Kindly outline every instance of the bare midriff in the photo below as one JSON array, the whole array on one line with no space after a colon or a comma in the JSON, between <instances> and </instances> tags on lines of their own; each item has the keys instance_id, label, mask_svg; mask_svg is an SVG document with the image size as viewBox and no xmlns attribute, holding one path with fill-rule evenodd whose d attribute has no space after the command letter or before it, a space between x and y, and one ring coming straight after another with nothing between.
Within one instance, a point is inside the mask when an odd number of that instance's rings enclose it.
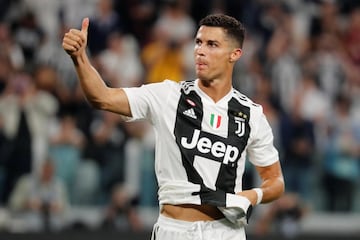
<instances>
[{"instance_id":1,"label":"bare midriff","mask_svg":"<svg viewBox=\"0 0 360 240\"><path fill-rule=\"evenodd\" d=\"M186 204L176 205L164 204L161 210L161 214L162 214L167 217L173 218L178 220L189 221L193 222L196 221L210 221L219 219L224 218L224 216L218 208L214 206L210 205L204 205Z\"/></svg>"}]
</instances>

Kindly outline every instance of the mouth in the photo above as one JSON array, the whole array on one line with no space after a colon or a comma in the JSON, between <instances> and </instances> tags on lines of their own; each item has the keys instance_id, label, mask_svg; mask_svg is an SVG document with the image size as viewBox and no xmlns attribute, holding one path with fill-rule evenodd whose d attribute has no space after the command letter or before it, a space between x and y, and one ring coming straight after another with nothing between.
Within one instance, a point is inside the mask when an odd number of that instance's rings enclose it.
<instances>
[{"instance_id":1,"label":"mouth","mask_svg":"<svg viewBox=\"0 0 360 240\"><path fill-rule=\"evenodd\" d=\"M196 69L200 69L199 70L203 69L208 65L206 63L202 62L196 62Z\"/></svg>"}]
</instances>

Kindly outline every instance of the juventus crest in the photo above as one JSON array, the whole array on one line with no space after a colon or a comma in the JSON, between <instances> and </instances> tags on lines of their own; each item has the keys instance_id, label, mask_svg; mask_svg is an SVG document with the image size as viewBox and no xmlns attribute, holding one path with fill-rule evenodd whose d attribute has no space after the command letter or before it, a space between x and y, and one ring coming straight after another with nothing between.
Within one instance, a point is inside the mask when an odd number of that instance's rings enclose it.
<instances>
[{"instance_id":1,"label":"juventus crest","mask_svg":"<svg viewBox=\"0 0 360 240\"><path fill-rule=\"evenodd\" d=\"M240 137L242 137L245 133L245 119L238 117L234 117L235 121L235 122L237 125L237 130L235 131L235 135L236 134Z\"/></svg>"}]
</instances>

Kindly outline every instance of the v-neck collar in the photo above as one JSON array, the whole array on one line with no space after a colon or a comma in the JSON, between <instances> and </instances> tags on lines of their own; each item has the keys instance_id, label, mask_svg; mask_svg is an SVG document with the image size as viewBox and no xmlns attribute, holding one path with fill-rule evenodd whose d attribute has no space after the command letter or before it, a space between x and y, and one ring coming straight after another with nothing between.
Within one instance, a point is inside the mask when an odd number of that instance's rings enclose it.
<instances>
[{"instance_id":1,"label":"v-neck collar","mask_svg":"<svg viewBox=\"0 0 360 240\"><path fill-rule=\"evenodd\" d=\"M233 87L231 88L229 92L218 101L216 102L207 94L199 87L199 79L196 79L195 82L195 88L198 93L202 99L204 99L213 105L221 105L226 104L226 106L228 102L232 97L233 89L234 91Z\"/></svg>"}]
</instances>

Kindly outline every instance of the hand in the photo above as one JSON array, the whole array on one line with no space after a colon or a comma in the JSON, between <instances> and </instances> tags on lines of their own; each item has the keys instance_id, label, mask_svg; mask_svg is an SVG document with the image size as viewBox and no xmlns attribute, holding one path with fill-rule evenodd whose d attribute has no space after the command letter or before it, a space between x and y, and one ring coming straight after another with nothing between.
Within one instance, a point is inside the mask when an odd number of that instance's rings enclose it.
<instances>
[{"instance_id":1,"label":"hand","mask_svg":"<svg viewBox=\"0 0 360 240\"><path fill-rule=\"evenodd\" d=\"M84 18L82 22L82 26L81 30L75 29L70 29L64 36L62 45L65 51L72 57L77 57L83 54L85 51L87 44L88 32L89 22L89 18Z\"/></svg>"},{"instance_id":2,"label":"hand","mask_svg":"<svg viewBox=\"0 0 360 240\"><path fill-rule=\"evenodd\" d=\"M229 194L227 197L227 200L226 207L218 207L218 208L229 221L236 225L241 226L246 225L248 222L252 212L252 205L251 203L246 197L237 195L233 195Z\"/></svg>"}]
</instances>

